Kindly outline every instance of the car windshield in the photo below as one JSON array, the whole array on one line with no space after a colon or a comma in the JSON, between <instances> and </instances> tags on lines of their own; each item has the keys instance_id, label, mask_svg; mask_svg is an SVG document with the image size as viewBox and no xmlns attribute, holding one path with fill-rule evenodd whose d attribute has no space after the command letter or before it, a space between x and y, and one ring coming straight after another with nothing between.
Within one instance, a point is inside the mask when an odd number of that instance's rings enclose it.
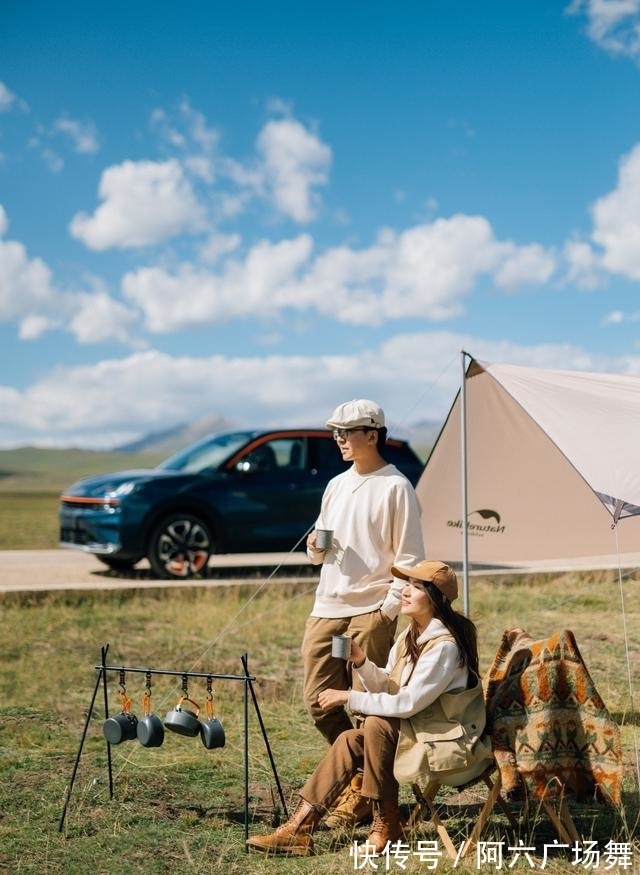
<instances>
[{"instance_id":1,"label":"car windshield","mask_svg":"<svg viewBox=\"0 0 640 875\"><path fill-rule=\"evenodd\" d=\"M191 445L170 457L159 465L159 469L196 473L208 469L216 469L248 441L253 433L245 431L222 433L207 437L195 444Z\"/></svg>"}]
</instances>

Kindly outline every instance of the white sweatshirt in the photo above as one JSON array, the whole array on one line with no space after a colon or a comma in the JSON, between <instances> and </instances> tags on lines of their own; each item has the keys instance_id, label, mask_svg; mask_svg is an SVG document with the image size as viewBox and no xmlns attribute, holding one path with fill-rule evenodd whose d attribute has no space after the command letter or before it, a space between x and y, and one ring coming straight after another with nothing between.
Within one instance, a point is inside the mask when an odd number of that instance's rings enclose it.
<instances>
[{"instance_id":1,"label":"white sweatshirt","mask_svg":"<svg viewBox=\"0 0 640 875\"><path fill-rule=\"evenodd\" d=\"M401 686L397 694L387 692L390 672L404 649L404 635L400 635L392 649L387 664L384 669L367 659L359 669L355 669L367 691L350 690L347 704L352 713L403 718L410 717L426 708L443 693L466 688L468 677L467 667L459 667L459 649L455 641L443 640L421 654L407 683ZM449 633L446 627L438 618L433 618L418 639L418 644L422 644L435 637ZM402 683L406 679L410 669L410 662L403 668Z\"/></svg>"},{"instance_id":2,"label":"white sweatshirt","mask_svg":"<svg viewBox=\"0 0 640 875\"><path fill-rule=\"evenodd\" d=\"M393 579L390 569L394 565L411 567L424 558L424 548L418 500L410 482L394 465L388 464L367 475L359 475L353 466L332 479L326 487L316 528L334 530L333 547L328 551L306 550L313 564L323 563L311 616L335 619L369 613L381 608L392 620L398 615L404 581Z\"/></svg>"}]
</instances>

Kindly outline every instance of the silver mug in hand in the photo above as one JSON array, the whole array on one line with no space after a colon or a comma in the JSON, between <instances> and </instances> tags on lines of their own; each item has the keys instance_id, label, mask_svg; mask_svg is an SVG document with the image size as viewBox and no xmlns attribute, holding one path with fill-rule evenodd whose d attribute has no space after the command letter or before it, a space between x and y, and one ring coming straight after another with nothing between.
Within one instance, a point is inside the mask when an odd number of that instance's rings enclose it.
<instances>
[{"instance_id":1,"label":"silver mug in hand","mask_svg":"<svg viewBox=\"0 0 640 875\"><path fill-rule=\"evenodd\" d=\"M333 531L326 529L316 529L315 532L316 538L315 543L317 549L322 551L331 549L333 542Z\"/></svg>"},{"instance_id":2,"label":"silver mug in hand","mask_svg":"<svg viewBox=\"0 0 640 875\"><path fill-rule=\"evenodd\" d=\"M352 638L348 636L338 635L334 635L332 638L332 656L339 659L348 660L350 657Z\"/></svg>"}]
</instances>

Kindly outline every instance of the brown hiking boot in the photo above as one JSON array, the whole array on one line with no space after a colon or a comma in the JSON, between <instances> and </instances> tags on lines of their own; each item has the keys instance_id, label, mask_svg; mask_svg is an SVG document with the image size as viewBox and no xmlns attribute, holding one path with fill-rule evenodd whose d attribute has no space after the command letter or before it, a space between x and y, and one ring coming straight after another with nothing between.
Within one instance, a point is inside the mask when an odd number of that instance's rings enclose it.
<instances>
[{"instance_id":1,"label":"brown hiking boot","mask_svg":"<svg viewBox=\"0 0 640 875\"><path fill-rule=\"evenodd\" d=\"M373 801L373 825L366 843L366 849L369 854L382 854L388 842L394 843L405 836L403 823L397 801L377 801ZM366 852L363 845L361 852Z\"/></svg>"},{"instance_id":2,"label":"brown hiking boot","mask_svg":"<svg viewBox=\"0 0 640 875\"><path fill-rule=\"evenodd\" d=\"M247 847L267 853L305 856L314 855L314 849L312 833L321 816L315 808L301 798L297 807L287 822L276 829L272 834L265 836L256 836L246 840Z\"/></svg>"},{"instance_id":3,"label":"brown hiking boot","mask_svg":"<svg viewBox=\"0 0 640 875\"><path fill-rule=\"evenodd\" d=\"M336 801L331 811L324 819L324 824L329 828L352 828L370 818L372 813L372 805L370 800L366 799L361 795L362 781L362 775L357 773Z\"/></svg>"}]
</instances>

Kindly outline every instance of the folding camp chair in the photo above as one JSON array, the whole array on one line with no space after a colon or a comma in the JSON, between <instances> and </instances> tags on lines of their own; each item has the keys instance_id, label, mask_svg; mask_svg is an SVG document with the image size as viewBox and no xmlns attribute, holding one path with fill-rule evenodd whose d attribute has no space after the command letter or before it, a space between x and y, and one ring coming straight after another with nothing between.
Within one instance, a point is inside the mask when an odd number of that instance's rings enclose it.
<instances>
[{"instance_id":1,"label":"folding camp chair","mask_svg":"<svg viewBox=\"0 0 640 875\"><path fill-rule=\"evenodd\" d=\"M519 825L502 794L501 772L496 768L496 763L492 762L488 767L480 763L478 775L470 778L467 772L463 783L457 783L454 776L449 776L446 782L439 779L431 779L423 789L416 782L411 785L416 800L406 828L409 833L416 828L420 821L427 819L431 822L450 858L455 861L466 856L474 850L480 840L484 828L497 803L509 821L514 834L518 833ZM462 792L483 782L488 792L473 828L458 851L441 818L434 800L439 790L446 787Z\"/></svg>"},{"instance_id":2,"label":"folding camp chair","mask_svg":"<svg viewBox=\"0 0 640 875\"><path fill-rule=\"evenodd\" d=\"M607 804L620 805L623 765L619 728L609 713L597 690L583 659L574 636L570 630L558 630L545 638L535 639L521 628L504 630L502 640L484 682L487 713L487 730L491 735L493 751L502 781L502 789L507 799L521 798L524 802L522 819L527 824L542 811L547 815L562 843L570 845L581 840L567 802L568 795L579 801L596 799Z\"/></svg>"},{"instance_id":3,"label":"folding camp chair","mask_svg":"<svg viewBox=\"0 0 640 875\"><path fill-rule=\"evenodd\" d=\"M550 796L546 795L539 799L540 807L544 810L555 829L562 843L570 845L581 840L568 806L564 785L558 781L558 792ZM526 805L526 820L530 819L531 802L527 796Z\"/></svg>"}]
</instances>

